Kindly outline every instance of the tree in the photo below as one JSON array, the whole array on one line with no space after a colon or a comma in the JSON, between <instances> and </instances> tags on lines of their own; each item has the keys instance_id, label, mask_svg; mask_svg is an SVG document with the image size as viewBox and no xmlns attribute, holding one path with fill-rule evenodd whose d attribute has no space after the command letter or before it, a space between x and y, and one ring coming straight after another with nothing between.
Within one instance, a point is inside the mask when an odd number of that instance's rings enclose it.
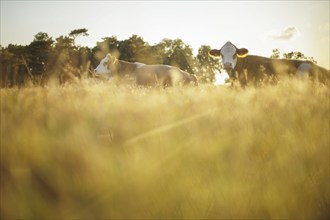
<instances>
[{"instance_id":1,"label":"tree","mask_svg":"<svg viewBox=\"0 0 330 220\"><path fill-rule=\"evenodd\" d=\"M75 37L79 36L89 36L88 32L87 34L88 30L86 28L82 28L80 29L76 29L72 30L69 34L69 37L77 38Z\"/></svg>"},{"instance_id":2,"label":"tree","mask_svg":"<svg viewBox=\"0 0 330 220\"><path fill-rule=\"evenodd\" d=\"M117 38L116 36L113 36L109 37L102 38L103 40L104 41L99 44L98 42L98 44L99 48L103 50L107 50L104 52L108 52L112 53L116 51L118 51L119 47L119 43L120 43Z\"/></svg>"},{"instance_id":3,"label":"tree","mask_svg":"<svg viewBox=\"0 0 330 220\"><path fill-rule=\"evenodd\" d=\"M69 37L73 39L73 43L75 44L75 39L79 36L89 36L88 32L87 34L88 30L86 28L82 28L80 29L75 29L70 32L68 36Z\"/></svg>"},{"instance_id":4,"label":"tree","mask_svg":"<svg viewBox=\"0 0 330 220\"><path fill-rule=\"evenodd\" d=\"M272 50L272 56L271 54L270 58L275 59L281 58L280 57L280 52L277 48Z\"/></svg>"},{"instance_id":5,"label":"tree","mask_svg":"<svg viewBox=\"0 0 330 220\"><path fill-rule=\"evenodd\" d=\"M312 57L306 57L304 54L304 53L297 51L293 51L291 52L282 54L282 58L289 59L306 60L308 60L316 64L317 64L317 61ZM270 58L274 58L278 59L281 58L280 53L281 52L277 49L273 49L272 54L270 57Z\"/></svg>"},{"instance_id":6,"label":"tree","mask_svg":"<svg viewBox=\"0 0 330 220\"><path fill-rule=\"evenodd\" d=\"M140 62L148 64L152 63L149 61L152 60L149 52L150 50L150 46L147 42L146 43L142 37L136 35L132 35L125 43L127 43L127 45L126 49L129 49L128 54L130 54L130 56L128 59L128 61L136 62Z\"/></svg>"},{"instance_id":7,"label":"tree","mask_svg":"<svg viewBox=\"0 0 330 220\"><path fill-rule=\"evenodd\" d=\"M6 87L11 85L12 83L11 77L12 75L12 65L14 61L15 54L8 50L8 47L6 48L1 47L0 50L0 86L2 87Z\"/></svg>"},{"instance_id":8,"label":"tree","mask_svg":"<svg viewBox=\"0 0 330 220\"><path fill-rule=\"evenodd\" d=\"M70 50L71 52L74 48L74 41L72 38L65 36L61 36L57 38L56 39L55 47L56 55L56 66L61 65L70 59Z\"/></svg>"},{"instance_id":9,"label":"tree","mask_svg":"<svg viewBox=\"0 0 330 220\"><path fill-rule=\"evenodd\" d=\"M34 39L30 44L27 49L28 49L28 53L25 58L26 58L29 65L31 69L32 74L35 75L40 75L45 72L46 69L49 68L50 63L49 62L50 57L54 54L53 45L54 42L52 38L48 36L48 34L44 32L38 32L34 37Z\"/></svg>"},{"instance_id":10,"label":"tree","mask_svg":"<svg viewBox=\"0 0 330 220\"><path fill-rule=\"evenodd\" d=\"M147 61L146 58L145 50L147 46L147 43L140 37L136 35L132 35L129 39L122 41L119 44L120 56L119 58L123 60L131 62L135 62L140 61L138 62L143 62Z\"/></svg>"},{"instance_id":11,"label":"tree","mask_svg":"<svg viewBox=\"0 0 330 220\"><path fill-rule=\"evenodd\" d=\"M219 60L210 58L211 57L207 54L211 49L211 47L207 45L202 45L199 49L196 58L196 74L201 82L213 82L215 79L215 74L216 72L220 72L222 68L221 63Z\"/></svg>"},{"instance_id":12,"label":"tree","mask_svg":"<svg viewBox=\"0 0 330 220\"><path fill-rule=\"evenodd\" d=\"M90 35L87 32L89 31L85 28L80 28L82 29L75 29L71 31L68 35L69 36L61 36L57 38L56 39L56 43L55 48L57 52L58 57L57 62L60 63L66 62L67 60L71 59L72 62L74 66L78 67L81 63L81 59L79 49L75 44L75 39L79 36L86 36Z\"/></svg>"},{"instance_id":13,"label":"tree","mask_svg":"<svg viewBox=\"0 0 330 220\"><path fill-rule=\"evenodd\" d=\"M317 64L317 61L312 57L307 57L301 52L300 52L294 51L296 52L283 53L283 57L287 59L291 59L304 60L308 60L316 64Z\"/></svg>"},{"instance_id":14,"label":"tree","mask_svg":"<svg viewBox=\"0 0 330 220\"><path fill-rule=\"evenodd\" d=\"M171 40L171 39L166 38L156 45L156 46L161 53L160 54L162 62L162 64L170 65L179 67L180 69L193 73L194 67L195 66L194 59L192 51L192 48L188 45L184 44L184 42L180 39Z\"/></svg>"},{"instance_id":15,"label":"tree","mask_svg":"<svg viewBox=\"0 0 330 220\"><path fill-rule=\"evenodd\" d=\"M9 86L9 87L17 85L20 86L24 85L26 81L28 78L32 79L31 74L31 68L26 57L28 57L29 54L28 47L26 46L9 44L7 48L3 48L2 51L1 61L1 65L3 65L1 69L1 78L4 79L3 83L3 86Z\"/></svg>"}]
</instances>

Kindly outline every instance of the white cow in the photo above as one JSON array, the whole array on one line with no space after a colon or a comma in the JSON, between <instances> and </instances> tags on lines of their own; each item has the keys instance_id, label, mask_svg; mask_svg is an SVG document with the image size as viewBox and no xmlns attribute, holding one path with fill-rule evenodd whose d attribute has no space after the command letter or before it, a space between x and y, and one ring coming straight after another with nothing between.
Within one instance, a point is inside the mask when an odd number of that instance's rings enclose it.
<instances>
[{"instance_id":1,"label":"white cow","mask_svg":"<svg viewBox=\"0 0 330 220\"><path fill-rule=\"evenodd\" d=\"M95 72L102 74L108 74L108 75L121 77L130 76L136 80L137 85L148 86L158 86L156 85L165 86L183 85L192 84L197 85L197 79L195 76L176 67L171 66L167 65L148 65L141 63L136 62L134 63L129 62L120 60L108 53L105 58L101 60L100 64L95 68Z\"/></svg>"}]
</instances>

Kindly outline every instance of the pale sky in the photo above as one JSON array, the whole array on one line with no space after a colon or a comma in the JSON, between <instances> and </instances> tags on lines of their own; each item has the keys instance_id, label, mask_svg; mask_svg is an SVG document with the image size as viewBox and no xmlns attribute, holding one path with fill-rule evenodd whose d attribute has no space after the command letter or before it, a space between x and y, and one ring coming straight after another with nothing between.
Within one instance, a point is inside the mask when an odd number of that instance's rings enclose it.
<instances>
[{"instance_id":1,"label":"pale sky","mask_svg":"<svg viewBox=\"0 0 330 220\"><path fill-rule=\"evenodd\" d=\"M105 37L117 36L119 40L124 40L135 34L141 37L152 45L166 38L174 39L179 38L192 47L195 54L200 46L204 44L218 49L229 40L239 48L246 47L252 54L270 57L273 49L277 48L282 52L300 51L309 57L314 57L320 65L329 69L329 25L329 0L301 1L297 0L293 1L27 1L7 1L1 0L1 45L6 47L9 43L25 45L30 43L38 32L46 32L54 39L62 35L66 35L72 30L80 28L88 29L89 37L77 37L77 44L93 47Z\"/></svg>"}]
</instances>

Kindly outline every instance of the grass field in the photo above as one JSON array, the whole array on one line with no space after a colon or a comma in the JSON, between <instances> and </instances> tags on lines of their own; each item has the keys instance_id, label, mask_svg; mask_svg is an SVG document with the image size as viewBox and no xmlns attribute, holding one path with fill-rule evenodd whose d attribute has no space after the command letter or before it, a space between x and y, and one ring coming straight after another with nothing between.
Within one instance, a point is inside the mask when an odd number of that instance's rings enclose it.
<instances>
[{"instance_id":1,"label":"grass field","mask_svg":"<svg viewBox=\"0 0 330 220\"><path fill-rule=\"evenodd\" d=\"M288 81L275 86L266 86L261 88L233 89L222 86L203 85L190 88L146 89L100 83L41 88L1 89L1 219L85 219L136 218L149 219L169 218L184 219L190 218L209 219L324 219L329 217L329 87L302 82Z\"/></svg>"}]
</instances>

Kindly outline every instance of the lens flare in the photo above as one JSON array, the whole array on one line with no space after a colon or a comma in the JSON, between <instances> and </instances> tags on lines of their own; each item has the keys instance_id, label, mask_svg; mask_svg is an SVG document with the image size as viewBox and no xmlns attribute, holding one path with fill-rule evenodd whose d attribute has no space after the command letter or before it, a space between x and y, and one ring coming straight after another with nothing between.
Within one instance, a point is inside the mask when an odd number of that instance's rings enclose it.
<instances>
[{"instance_id":1,"label":"lens flare","mask_svg":"<svg viewBox=\"0 0 330 220\"><path fill-rule=\"evenodd\" d=\"M215 75L215 80L214 85L224 85L229 77L227 73L228 72L223 71L225 72L217 72Z\"/></svg>"}]
</instances>

